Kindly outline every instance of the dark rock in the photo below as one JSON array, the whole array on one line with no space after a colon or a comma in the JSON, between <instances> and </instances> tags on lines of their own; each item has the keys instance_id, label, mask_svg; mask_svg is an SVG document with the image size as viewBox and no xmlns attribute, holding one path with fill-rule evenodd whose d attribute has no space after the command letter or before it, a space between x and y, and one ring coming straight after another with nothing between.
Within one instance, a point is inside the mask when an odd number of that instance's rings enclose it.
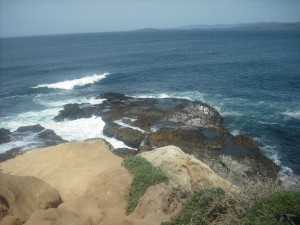
<instances>
[{"instance_id":1,"label":"dark rock","mask_svg":"<svg viewBox=\"0 0 300 225\"><path fill-rule=\"evenodd\" d=\"M55 122L56 121L73 120L84 118L89 118L93 116L98 114L99 109L98 105L84 104L86 103L82 104L69 104L65 105L63 110L60 111L58 115L54 117Z\"/></svg>"},{"instance_id":2,"label":"dark rock","mask_svg":"<svg viewBox=\"0 0 300 225\"><path fill-rule=\"evenodd\" d=\"M198 157L202 158L206 158L216 153L214 151L222 148L226 143L226 138L225 134L215 139L209 138L203 134L203 129L194 127L180 127L176 128L172 127L165 127L156 132L150 133L149 132L146 144L153 148L157 147L161 147L169 145L174 145L180 148L187 153L192 154Z\"/></svg>"},{"instance_id":3,"label":"dark rock","mask_svg":"<svg viewBox=\"0 0 300 225\"><path fill-rule=\"evenodd\" d=\"M118 148L116 149L115 149L112 151L114 154L119 156L123 158L130 156L136 155L138 152L136 150L125 148Z\"/></svg>"},{"instance_id":4,"label":"dark rock","mask_svg":"<svg viewBox=\"0 0 300 225\"><path fill-rule=\"evenodd\" d=\"M67 141L63 139L59 136L53 131L53 130L47 129L37 134L37 137L43 140L45 146L51 146L63 143L66 143Z\"/></svg>"},{"instance_id":5,"label":"dark rock","mask_svg":"<svg viewBox=\"0 0 300 225\"><path fill-rule=\"evenodd\" d=\"M134 148L138 148L141 144L144 138L144 134L141 131L127 127L123 127L113 122L106 124L103 130L103 134L109 137L114 137L122 141L127 145L130 147Z\"/></svg>"},{"instance_id":6,"label":"dark rock","mask_svg":"<svg viewBox=\"0 0 300 225\"><path fill-rule=\"evenodd\" d=\"M13 140L19 141L17 140L24 140L24 138L31 137L28 139L32 140L32 142L28 142L27 146L23 145L18 146L11 149L3 153L0 153L0 162L13 158L17 155L20 150L25 148L26 147L43 147L56 145L58 144L67 142L67 141L63 139L54 132L53 130L47 129L38 124L36 125L28 126L24 126L19 128L14 132L10 133L9 131L10 138L11 136Z\"/></svg>"},{"instance_id":7,"label":"dark rock","mask_svg":"<svg viewBox=\"0 0 300 225\"><path fill-rule=\"evenodd\" d=\"M84 117L89 117L93 115L100 116L106 124L103 131L104 135L118 139L133 148L137 148L138 152L150 150L157 147L162 147L168 145L174 145L179 147L185 152L193 155L213 168L216 173L238 185L243 181L253 177L270 177L275 179L278 171L278 167L261 153L257 144L251 137L243 135L235 137L226 130L223 124L223 119L217 110L206 104L199 101L192 101L185 99L166 98L162 99L146 98L132 98L119 93L104 93L98 97L108 99L101 104L97 105L85 105L72 104L66 105L55 119L57 122L66 119L76 119ZM114 122L119 121L126 124L124 126ZM134 130L132 127L140 128Z\"/></svg>"},{"instance_id":8,"label":"dark rock","mask_svg":"<svg viewBox=\"0 0 300 225\"><path fill-rule=\"evenodd\" d=\"M152 149L149 145L145 145L145 144L141 146L140 146L138 150L138 153L142 153L145 152L153 150Z\"/></svg>"},{"instance_id":9,"label":"dark rock","mask_svg":"<svg viewBox=\"0 0 300 225\"><path fill-rule=\"evenodd\" d=\"M11 136L11 133L9 129L1 128L0 131L0 144L6 143L10 141L11 139L10 134Z\"/></svg>"},{"instance_id":10,"label":"dark rock","mask_svg":"<svg viewBox=\"0 0 300 225\"><path fill-rule=\"evenodd\" d=\"M120 101L125 100L131 98L124 95L124 94L112 92L107 92L109 93L105 93L101 94L98 98L97 96L97 99L105 99L109 101Z\"/></svg>"},{"instance_id":11,"label":"dark rock","mask_svg":"<svg viewBox=\"0 0 300 225\"><path fill-rule=\"evenodd\" d=\"M17 154L17 152L22 148L18 147L20 148L16 147L18 148L13 148L8 151L5 152L0 154L0 162L2 162L15 157Z\"/></svg>"},{"instance_id":12,"label":"dark rock","mask_svg":"<svg viewBox=\"0 0 300 225\"><path fill-rule=\"evenodd\" d=\"M41 124L35 124L37 125L25 126L20 127L15 131L20 132L31 132L36 133L40 132L45 129L45 128L40 125Z\"/></svg>"},{"instance_id":13,"label":"dark rock","mask_svg":"<svg viewBox=\"0 0 300 225\"><path fill-rule=\"evenodd\" d=\"M139 148L138 151L147 151L157 147L162 147L168 145L174 145L179 147L185 152L193 155L213 168L216 173L238 185L250 178L277 178L278 167L261 153L257 144L250 136L240 136L234 137L225 129L221 115L212 107L204 103L197 101L191 101L184 99L167 98L163 99L143 98L135 98L127 97L121 94L113 93L107 93L99 97L108 99L99 106L99 114L106 124L103 133L110 137L114 137L124 142L129 146L135 148ZM133 127L138 127L146 132L141 132L131 128L119 125L114 123L117 119Z\"/></svg>"},{"instance_id":14,"label":"dark rock","mask_svg":"<svg viewBox=\"0 0 300 225\"><path fill-rule=\"evenodd\" d=\"M247 135L240 135L233 137L233 140L235 144L243 146L248 149L255 150L253 151L259 152L259 146L257 144L253 139L253 138Z\"/></svg>"}]
</instances>

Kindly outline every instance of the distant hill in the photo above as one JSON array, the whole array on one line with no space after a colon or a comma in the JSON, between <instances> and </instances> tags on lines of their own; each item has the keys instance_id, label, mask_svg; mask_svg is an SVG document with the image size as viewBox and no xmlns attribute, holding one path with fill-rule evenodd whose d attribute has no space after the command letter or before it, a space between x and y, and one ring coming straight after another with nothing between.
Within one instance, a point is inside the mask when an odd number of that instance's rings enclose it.
<instances>
[{"instance_id":1,"label":"distant hill","mask_svg":"<svg viewBox=\"0 0 300 225\"><path fill-rule=\"evenodd\" d=\"M250 23L230 24L225 24L205 25L195 25L183 26L175 28L173 29L185 30L204 29L253 29L269 30L286 29L300 29L300 22L290 23L269 22L268 22L259 22L255 23Z\"/></svg>"},{"instance_id":2,"label":"distant hill","mask_svg":"<svg viewBox=\"0 0 300 225\"><path fill-rule=\"evenodd\" d=\"M130 31L139 32L149 32L154 31L158 31L161 29L149 28L144 28L140 29L134 29Z\"/></svg>"}]
</instances>

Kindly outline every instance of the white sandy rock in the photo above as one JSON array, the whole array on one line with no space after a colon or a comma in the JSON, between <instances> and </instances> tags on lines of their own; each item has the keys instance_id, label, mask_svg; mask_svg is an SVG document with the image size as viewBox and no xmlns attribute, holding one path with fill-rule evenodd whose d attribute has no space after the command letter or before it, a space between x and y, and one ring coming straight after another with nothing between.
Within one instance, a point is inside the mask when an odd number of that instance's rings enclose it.
<instances>
[{"instance_id":1,"label":"white sandy rock","mask_svg":"<svg viewBox=\"0 0 300 225\"><path fill-rule=\"evenodd\" d=\"M197 159L192 156L185 153L179 148L175 146L165 146L167 147L158 148L152 151L139 154L150 162L155 166L162 170L168 177L171 184L175 187L179 188L183 188L191 192L196 191L203 188L208 188L213 186L217 186L226 189L230 189L234 187L231 183L217 175L211 168L204 163Z\"/></svg>"}]
</instances>

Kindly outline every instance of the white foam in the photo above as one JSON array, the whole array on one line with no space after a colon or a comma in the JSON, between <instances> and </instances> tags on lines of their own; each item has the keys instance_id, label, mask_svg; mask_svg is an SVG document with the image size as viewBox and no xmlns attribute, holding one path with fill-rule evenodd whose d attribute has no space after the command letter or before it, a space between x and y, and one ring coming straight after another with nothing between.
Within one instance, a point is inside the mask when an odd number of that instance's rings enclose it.
<instances>
[{"instance_id":1,"label":"white foam","mask_svg":"<svg viewBox=\"0 0 300 225\"><path fill-rule=\"evenodd\" d=\"M74 87L79 86L84 86L90 84L92 84L107 77L109 74L110 73L106 73L99 75L95 74L92 76L88 76L78 79L64 81L50 84L44 84L38 85L35 87L32 88L46 88L59 89L72 90Z\"/></svg>"},{"instance_id":2,"label":"white foam","mask_svg":"<svg viewBox=\"0 0 300 225\"><path fill-rule=\"evenodd\" d=\"M218 107L215 107L216 110L220 112L222 116L243 116L243 113L238 112L234 111L223 111L222 113L222 110L220 108L216 109Z\"/></svg>"},{"instance_id":3,"label":"white foam","mask_svg":"<svg viewBox=\"0 0 300 225\"><path fill-rule=\"evenodd\" d=\"M291 112L289 111L282 114L284 114L285 115L296 119L300 119L300 111Z\"/></svg>"},{"instance_id":4,"label":"white foam","mask_svg":"<svg viewBox=\"0 0 300 225\"><path fill-rule=\"evenodd\" d=\"M117 120L113 121L113 122L123 127L126 127L137 130L143 133L147 132L146 131L138 127L135 127L123 122L122 120Z\"/></svg>"},{"instance_id":5,"label":"white foam","mask_svg":"<svg viewBox=\"0 0 300 225\"><path fill-rule=\"evenodd\" d=\"M193 91L189 92L165 92L153 94L146 94L136 95L132 97L139 98L175 98L193 100L197 100L204 101L204 98L205 94L197 91Z\"/></svg>"},{"instance_id":6,"label":"white foam","mask_svg":"<svg viewBox=\"0 0 300 225\"><path fill-rule=\"evenodd\" d=\"M0 123L0 127L4 127L13 131L22 126L26 126L30 125L39 124L45 128L54 130L56 134L60 136L64 139L68 141L78 141L87 139L92 138L103 138L107 140L115 148L130 148L122 142L117 140L114 138L110 138L103 135L103 130L105 123L101 117L94 116L90 118L84 118L70 121L66 120L61 122L55 122L53 119L58 113L62 108L53 108L40 111L32 111L20 114L14 117L5 117ZM1 152L4 152L14 147L25 147L26 145L34 143L35 140L28 138L17 140L16 141L10 142L5 145L1 145Z\"/></svg>"},{"instance_id":7,"label":"white foam","mask_svg":"<svg viewBox=\"0 0 300 225\"><path fill-rule=\"evenodd\" d=\"M96 99L95 97L87 98L76 98L65 100L56 100L52 101L45 95L39 95L34 98L34 101L38 104L48 107L62 107L67 104L71 104L78 103L78 104L85 103L89 103L93 105L96 104L101 104L106 99Z\"/></svg>"},{"instance_id":8,"label":"white foam","mask_svg":"<svg viewBox=\"0 0 300 225\"><path fill-rule=\"evenodd\" d=\"M232 133L231 131L232 135L236 136L240 134L240 131L235 129L234 131L233 129Z\"/></svg>"}]
</instances>

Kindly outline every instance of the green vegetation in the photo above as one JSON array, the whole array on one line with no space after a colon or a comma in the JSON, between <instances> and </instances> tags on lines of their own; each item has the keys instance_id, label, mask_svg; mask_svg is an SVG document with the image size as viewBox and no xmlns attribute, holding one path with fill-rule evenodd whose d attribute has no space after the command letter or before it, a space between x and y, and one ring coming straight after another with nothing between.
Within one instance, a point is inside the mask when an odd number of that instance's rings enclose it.
<instances>
[{"instance_id":1,"label":"green vegetation","mask_svg":"<svg viewBox=\"0 0 300 225\"><path fill-rule=\"evenodd\" d=\"M148 187L161 183L169 181L168 180L167 176L161 171L155 167L149 162L145 159L139 156L133 156L124 159L123 164L126 169L133 175L133 180L130 187L129 191L128 202L126 209L126 213L127 215L133 212L137 205L139 200L145 193Z\"/></svg>"},{"instance_id":2,"label":"green vegetation","mask_svg":"<svg viewBox=\"0 0 300 225\"><path fill-rule=\"evenodd\" d=\"M165 222L160 224L165 225L196 225L219 224L230 224L232 225L241 223L238 214L234 211L236 203L233 199L228 197L223 189L219 188L213 188L211 189L205 189L195 193L189 202L185 206L185 207L180 213L173 217L171 223Z\"/></svg>"},{"instance_id":3,"label":"green vegetation","mask_svg":"<svg viewBox=\"0 0 300 225\"><path fill-rule=\"evenodd\" d=\"M268 196L255 201L253 205L247 213L244 219L244 224L270 225L281 224L298 224L300 217L300 191L279 191L281 192L276 192ZM298 220L296 223L296 218Z\"/></svg>"},{"instance_id":4,"label":"green vegetation","mask_svg":"<svg viewBox=\"0 0 300 225\"><path fill-rule=\"evenodd\" d=\"M181 212L174 217L173 217L171 222L164 222L160 225L209 225L207 224L216 225L218 224L227 225L241 224L246 225L293 225L300 224L300 191L280 191L254 201L250 201L238 194L232 195L219 188L213 188L211 189L205 189L195 193L193 197L187 203Z\"/></svg>"}]
</instances>

